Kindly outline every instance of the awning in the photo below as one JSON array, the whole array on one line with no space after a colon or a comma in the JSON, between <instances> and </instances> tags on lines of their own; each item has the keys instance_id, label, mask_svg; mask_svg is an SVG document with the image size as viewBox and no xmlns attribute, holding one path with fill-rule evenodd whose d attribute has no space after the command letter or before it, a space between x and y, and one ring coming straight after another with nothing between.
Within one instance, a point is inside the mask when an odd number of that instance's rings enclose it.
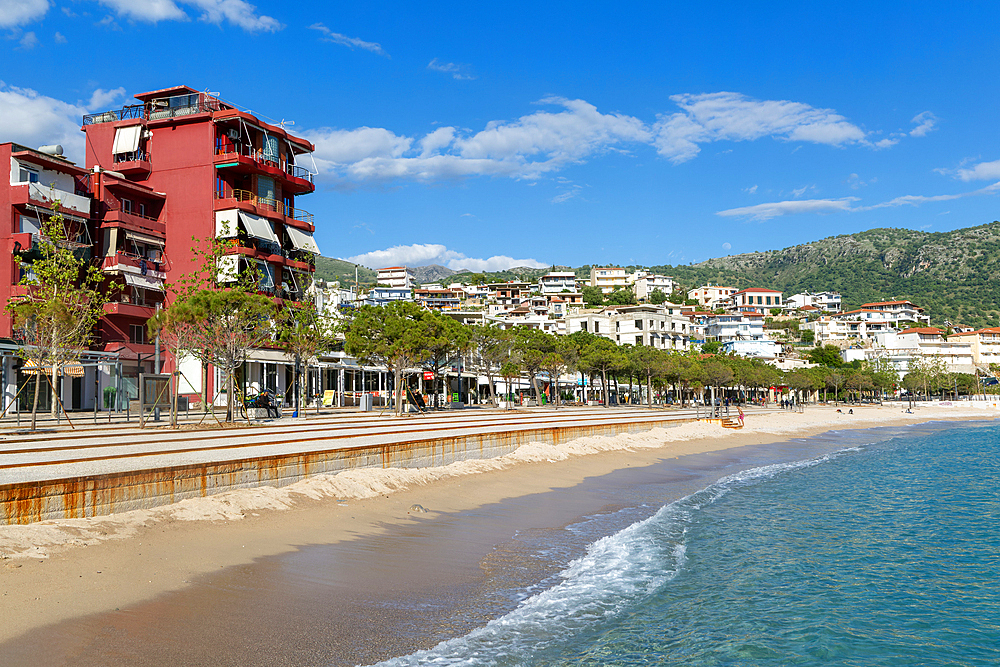
<instances>
[{"instance_id":1,"label":"awning","mask_svg":"<svg viewBox=\"0 0 1000 667\"><path fill-rule=\"evenodd\" d=\"M164 281L160 279L150 276L144 276L126 272L123 274L127 284L134 287L140 287L146 289L165 292Z\"/></svg>"},{"instance_id":2,"label":"awning","mask_svg":"<svg viewBox=\"0 0 1000 667\"><path fill-rule=\"evenodd\" d=\"M264 218L243 211L239 211L239 217L243 222L248 234L256 238L274 243L279 245L279 241L273 230L270 222Z\"/></svg>"},{"instance_id":3,"label":"awning","mask_svg":"<svg viewBox=\"0 0 1000 667\"><path fill-rule=\"evenodd\" d=\"M64 219L86 224L90 219L86 217L77 216L67 212L67 210L61 208L58 212ZM49 208L40 207L32 204L28 204L27 207L38 215L43 214L51 216L55 213Z\"/></svg>"},{"instance_id":4,"label":"awning","mask_svg":"<svg viewBox=\"0 0 1000 667\"><path fill-rule=\"evenodd\" d=\"M71 377L83 377L85 373L84 367L79 364L69 364L71 365L62 366L57 369L64 374ZM39 375L38 367L32 363L21 368L21 372L27 375ZM46 366L41 370L45 374L51 374L52 366Z\"/></svg>"},{"instance_id":5,"label":"awning","mask_svg":"<svg viewBox=\"0 0 1000 667\"><path fill-rule=\"evenodd\" d=\"M286 230L293 245L296 250L300 250L320 255L320 251L311 233L304 232L290 225L286 225Z\"/></svg>"},{"instance_id":6,"label":"awning","mask_svg":"<svg viewBox=\"0 0 1000 667\"><path fill-rule=\"evenodd\" d=\"M231 209L216 212L216 238L236 238L238 235L238 209Z\"/></svg>"},{"instance_id":7,"label":"awning","mask_svg":"<svg viewBox=\"0 0 1000 667\"><path fill-rule=\"evenodd\" d=\"M113 154L117 154L134 152L138 150L142 129L142 125L135 125L131 126L117 128L113 146Z\"/></svg>"},{"instance_id":8,"label":"awning","mask_svg":"<svg viewBox=\"0 0 1000 667\"><path fill-rule=\"evenodd\" d=\"M126 238L142 243L153 245L163 248L165 245L165 240L154 236L137 232L127 229L124 230Z\"/></svg>"}]
</instances>

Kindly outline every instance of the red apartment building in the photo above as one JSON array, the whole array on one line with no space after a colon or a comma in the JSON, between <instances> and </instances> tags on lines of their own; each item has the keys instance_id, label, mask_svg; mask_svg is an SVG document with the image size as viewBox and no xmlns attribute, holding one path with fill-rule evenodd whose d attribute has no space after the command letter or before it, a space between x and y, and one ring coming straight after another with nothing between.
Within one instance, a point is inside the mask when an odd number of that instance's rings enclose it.
<instances>
[{"instance_id":1,"label":"red apartment building","mask_svg":"<svg viewBox=\"0 0 1000 667\"><path fill-rule=\"evenodd\" d=\"M0 144L0 164L11 164L10 178L0 185L0 240L11 255L31 247L32 236L53 200L59 199L74 241L100 265L107 279L104 288L109 296L92 356L120 360L114 370L96 368L63 394L66 407L89 408L105 386L115 386L132 395L139 371L152 372L154 347L146 333L146 322L159 305L171 300L170 286L203 265L198 250L206 251L211 237L235 239L236 246L226 258L230 272L255 264L263 278L259 289L281 301L302 301L312 283L317 248L313 216L298 205L299 198L314 191L314 174L301 162L313 152L314 145L211 95L181 86L135 95L136 104L82 118L86 141L86 169L55 155L13 144ZM292 367L286 355L277 350L258 350L251 356L246 381L282 392L291 382ZM199 361L183 361L181 394L212 393L217 380L213 373L203 374ZM22 267L11 261L0 281L0 299L5 303L16 292ZM0 353L10 356L15 348L9 316L4 311L0 316ZM5 390L18 362L12 359L2 367ZM162 354L163 372L172 371L175 361Z\"/></svg>"}]
</instances>

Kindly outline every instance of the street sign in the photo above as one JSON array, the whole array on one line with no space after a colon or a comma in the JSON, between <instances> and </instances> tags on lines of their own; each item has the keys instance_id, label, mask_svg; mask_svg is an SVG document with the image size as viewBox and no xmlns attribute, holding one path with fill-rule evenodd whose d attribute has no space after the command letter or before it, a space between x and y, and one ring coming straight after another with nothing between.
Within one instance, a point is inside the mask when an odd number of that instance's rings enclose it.
<instances>
[{"instance_id":1,"label":"street sign","mask_svg":"<svg viewBox=\"0 0 1000 667\"><path fill-rule=\"evenodd\" d=\"M423 379L426 381L432 381L434 378L434 373L431 371L425 371L423 374Z\"/></svg>"}]
</instances>

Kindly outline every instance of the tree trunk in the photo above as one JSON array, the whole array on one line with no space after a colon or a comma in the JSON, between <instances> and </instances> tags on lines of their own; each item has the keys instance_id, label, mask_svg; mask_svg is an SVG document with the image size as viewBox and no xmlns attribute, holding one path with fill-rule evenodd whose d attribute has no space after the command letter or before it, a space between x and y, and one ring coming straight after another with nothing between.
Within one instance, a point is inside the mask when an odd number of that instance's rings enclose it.
<instances>
[{"instance_id":1,"label":"tree trunk","mask_svg":"<svg viewBox=\"0 0 1000 667\"><path fill-rule=\"evenodd\" d=\"M37 410L39 397L41 373L41 368L40 363L36 366L35 383L34 394L32 410L31 429L33 432L36 428Z\"/></svg>"},{"instance_id":2,"label":"tree trunk","mask_svg":"<svg viewBox=\"0 0 1000 667\"><path fill-rule=\"evenodd\" d=\"M609 400L607 378L607 374L606 370L602 370L602 382L603 404L607 408L609 405Z\"/></svg>"},{"instance_id":3,"label":"tree trunk","mask_svg":"<svg viewBox=\"0 0 1000 667\"><path fill-rule=\"evenodd\" d=\"M50 384L52 401L51 400L50 413L52 418L55 419L58 417L58 410L59 402L58 404L57 379L58 365L54 362L52 366L52 375Z\"/></svg>"},{"instance_id":4,"label":"tree trunk","mask_svg":"<svg viewBox=\"0 0 1000 667\"><path fill-rule=\"evenodd\" d=\"M651 373L647 372L647 403L648 407L652 408L652 401L651 378Z\"/></svg>"},{"instance_id":5,"label":"tree trunk","mask_svg":"<svg viewBox=\"0 0 1000 667\"><path fill-rule=\"evenodd\" d=\"M395 411L397 416L402 416L402 411L403 400L402 391L401 374L398 370L394 369L395 404Z\"/></svg>"}]
</instances>

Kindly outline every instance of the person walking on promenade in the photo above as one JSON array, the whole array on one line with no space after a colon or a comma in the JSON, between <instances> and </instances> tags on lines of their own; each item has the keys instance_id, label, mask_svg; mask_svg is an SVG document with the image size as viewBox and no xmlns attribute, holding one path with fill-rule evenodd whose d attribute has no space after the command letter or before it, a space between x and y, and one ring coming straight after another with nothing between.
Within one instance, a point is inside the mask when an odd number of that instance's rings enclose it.
<instances>
[{"instance_id":1,"label":"person walking on promenade","mask_svg":"<svg viewBox=\"0 0 1000 667\"><path fill-rule=\"evenodd\" d=\"M738 418L740 425L741 429L743 427L744 423L744 413L741 407L738 406Z\"/></svg>"}]
</instances>

